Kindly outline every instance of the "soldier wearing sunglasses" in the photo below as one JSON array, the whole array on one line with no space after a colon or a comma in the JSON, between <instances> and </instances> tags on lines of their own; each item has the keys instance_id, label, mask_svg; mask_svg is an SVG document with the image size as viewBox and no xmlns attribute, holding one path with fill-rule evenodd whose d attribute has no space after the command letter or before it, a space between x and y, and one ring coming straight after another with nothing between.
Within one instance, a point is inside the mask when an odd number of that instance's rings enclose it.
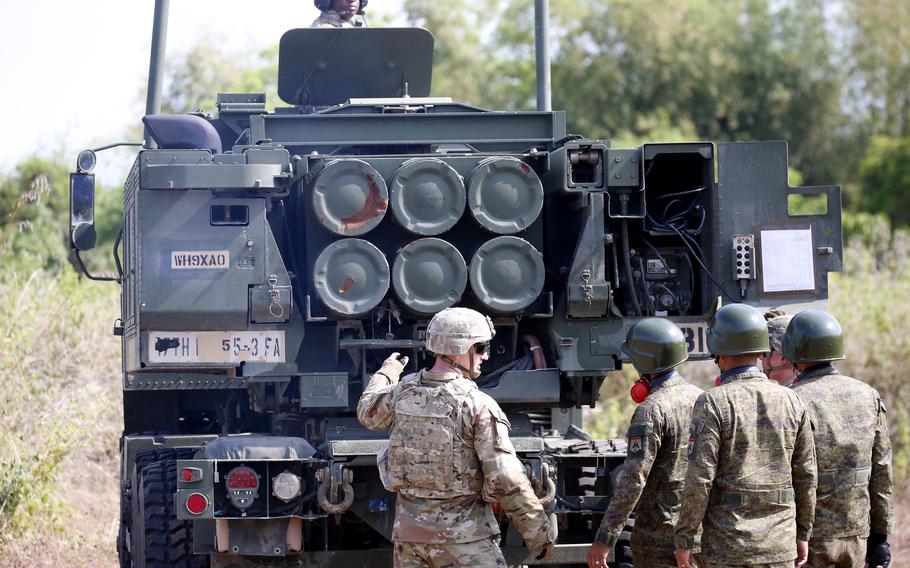
<instances>
[{"instance_id":1,"label":"soldier wearing sunglasses","mask_svg":"<svg viewBox=\"0 0 910 568\"><path fill-rule=\"evenodd\" d=\"M382 482L387 490L397 493L396 517L393 532L395 567L454 566L503 567L507 566L498 544L500 530L490 504L498 501L529 547L545 559L551 552L557 536L533 490L509 438L510 423L496 401L478 389L473 379L479 378L481 365L489 356L489 343L495 332L491 319L467 308L448 308L434 316L427 327L426 348L437 356L432 367L398 379L408 360L394 353L373 376L358 403L357 417L366 428L390 431L389 445L377 457Z\"/></svg>"}]
</instances>

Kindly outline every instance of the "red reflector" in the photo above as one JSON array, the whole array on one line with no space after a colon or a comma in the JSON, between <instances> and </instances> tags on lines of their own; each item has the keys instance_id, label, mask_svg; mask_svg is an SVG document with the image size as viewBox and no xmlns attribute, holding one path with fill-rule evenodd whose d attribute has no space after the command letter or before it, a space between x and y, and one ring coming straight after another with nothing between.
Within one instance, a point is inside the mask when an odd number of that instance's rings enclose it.
<instances>
[{"instance_id":1,"label":"red reflector","mask_svg":"<svg viewBox=\"0 0 910 568\"><path fill-rule=\"evenodd\" d=\"M254 489L258 488L258 478L255 472L251 468L241 466L234 469L226 476L226 485L228 489Z\"/></svg>"},{"instance_id":2,"label":"red reflector","mask_svg":"<svg viewBox=\"0 0 910 568\"><path fill-rule=\"evenodd\" d=\"M184 469L182 470L181 471L181 476L183 481L187 482L192 481L193 477L193 471L189 469Z\"/></svg>"},{"instance_id":3,"label":"red reflector","mask_svg":"<svg viewBox=\"0 0 910 568\"><path fill-rule=\"evenodd\" d=\"M192 514L197 515L205 511L208 505L208 499L203 495L199 493L193 493L187 498L186 505L187 510Z\"/></svg>"}]
</instances>

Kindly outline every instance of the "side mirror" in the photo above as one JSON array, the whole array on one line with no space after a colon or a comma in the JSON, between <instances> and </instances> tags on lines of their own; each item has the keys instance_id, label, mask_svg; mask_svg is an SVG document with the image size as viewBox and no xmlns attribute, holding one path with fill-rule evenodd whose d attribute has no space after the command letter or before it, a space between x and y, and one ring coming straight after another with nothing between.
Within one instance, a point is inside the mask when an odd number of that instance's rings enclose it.
<instances>
[{"instance_id":1,"label":"side mirror","mask_svg":"<svg viewBox=\"0 0 910 568\"><path fill-rule=\"evenodd\" d=\"M95 247L97 239L94 223L94 208L95 186L94 173L70 173L70 180L71 246L78 251L86 251Z\"/></svg>"}]
</instances>

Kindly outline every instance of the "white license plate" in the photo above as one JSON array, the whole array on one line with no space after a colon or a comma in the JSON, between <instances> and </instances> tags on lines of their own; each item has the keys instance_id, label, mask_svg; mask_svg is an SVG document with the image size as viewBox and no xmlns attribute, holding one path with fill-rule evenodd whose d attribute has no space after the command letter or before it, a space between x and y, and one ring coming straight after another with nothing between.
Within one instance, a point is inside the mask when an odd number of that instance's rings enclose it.
<instances>
[{"instance_id":1,"label":"white license plate","mask_svg":"<svg viewBox=\"0 0 910 568\"><path fill-rule=\"evenodd\" d=\"M278 330L259 331L155 332L148 332L147 350L149 363L202 363L285 362L285 332Z\"/></svg>"},{"instance_id":2,"label":"white license plate","mask_svg":"<svg viewBox=\"0 0 910 568\"><path fill-rule=\"evenodd\" d=\"M690 356L699 357L705 357L709 354L707 346L707 322L694 322L692 323L676 323L683 333L686 340L688 352Z\"/></svg>"}]
</instances>

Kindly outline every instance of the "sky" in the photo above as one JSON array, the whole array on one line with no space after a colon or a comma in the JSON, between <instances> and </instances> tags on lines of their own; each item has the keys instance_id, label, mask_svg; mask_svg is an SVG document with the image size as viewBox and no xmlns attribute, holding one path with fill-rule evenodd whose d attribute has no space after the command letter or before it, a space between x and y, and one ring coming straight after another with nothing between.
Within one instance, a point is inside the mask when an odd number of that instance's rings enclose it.
<instances>
[{"instance_id":1,"label":"sky","mask_svg":"<svg viewBox=\"0 0 910 568\"><path fill-rule=\"evenodd\" d=\"M0 50L4 63L0 103L4 115L5 133L0 138L0 174L9 174L20 160L31 155L60 156L74 166L78 151L124 140L128 127L139 125L146 104L142 93L147 81L154 7L154 0L1 0L4 15L0 20ZM230 42L232 50L265 48L276 43L285 30L307 26L319 14L311 1L303 0L170 0L167 55L186 52L198 36L207 35ZM127 151L99 153L96 175L103 184L119 184L135 155Z\"/></svg>"}]
</instances>

